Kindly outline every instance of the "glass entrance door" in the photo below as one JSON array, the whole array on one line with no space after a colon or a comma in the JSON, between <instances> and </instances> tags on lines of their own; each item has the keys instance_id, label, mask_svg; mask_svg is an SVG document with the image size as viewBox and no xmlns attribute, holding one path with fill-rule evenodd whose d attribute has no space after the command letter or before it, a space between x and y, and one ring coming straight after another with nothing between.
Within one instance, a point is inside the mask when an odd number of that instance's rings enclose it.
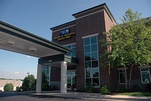
<instances>
[{"instance_id":1,"label":"glass entrance door","mask_svg":"<svg viewBox=\"0 0 151 101\"><path fill-rule=\"evenodd\" d=\"M76 76L75 71L68 71L67 74L67 86L68 90L75 90L76 88L76 78L75 80Z\"/></svg>"}]
</instances>

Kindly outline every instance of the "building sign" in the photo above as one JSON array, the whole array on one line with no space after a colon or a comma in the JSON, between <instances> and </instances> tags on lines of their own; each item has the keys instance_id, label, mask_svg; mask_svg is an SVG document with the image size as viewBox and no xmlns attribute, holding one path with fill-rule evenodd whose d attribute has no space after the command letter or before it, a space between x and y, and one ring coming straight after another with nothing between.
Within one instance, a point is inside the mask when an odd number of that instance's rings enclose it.
<instances>
[{"instance_id":1,"label":"building sign","mask_svg":"<svg viewBox=\"0 0 151 101\"><path fill-rule=\"evenodd\" d=\"M54 41L55 40L59 41L71 38L74 34L75 36L75 32L70 32L70 31L69 27L68 29L61 30L60 32L60 36L54 37Z\"/></svg>"}]
</instances>

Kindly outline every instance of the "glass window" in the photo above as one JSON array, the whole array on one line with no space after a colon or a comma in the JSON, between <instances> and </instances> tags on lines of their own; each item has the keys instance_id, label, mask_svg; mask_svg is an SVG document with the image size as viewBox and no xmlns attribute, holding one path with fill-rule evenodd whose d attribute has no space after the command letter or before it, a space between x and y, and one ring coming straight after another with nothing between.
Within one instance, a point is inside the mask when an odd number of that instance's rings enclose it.
<instances>
[{"instance_id":1,"label":"glass window","mask_svg":"<svg viewBox=\"0 0 151 101\"><path fill-rule=\"evenodd\" d=\"M73 51L71 52L67 52L66 55L69 56L76 57L76 44L74 44L76 43L64 46L65 47L71 50Z\"/></svg>"},{"instance_id":2,"label":"glass window","mask_svg":"<svg viewBox=\"0 0 151 101\"><path fill-rule=\"evenodd\" d=\"M85 46L85 53L91 52L90 51L90 46Z\"/></svg>"},{"instance_id":3,"label":"glass window","mask_svg":"<svg viewBox=\"0 0 151 101\"><path fill-rule=\"evenodd\" d=\"M119 78L119 83L122 83L120 84L125 83L125 70L123 68L122 70L118 70Z\"/></svg>"},{"instance_id":4,"label":"glass window","mask_svg":"<svg viewBox=\"0 0 151 101\"><path fill-rule=\"evenodd\" d=\"M92 60L98 60L98 56L97 52L90 53L92 54Z\"/></svg>"},{"instance_id":5,"label":"glass window","mask_svg":"<svg viewBox=\"0 0 151 101\"><path fill-rule=\"evenodd\" d=\"M95 45L91 45L91 52L93 52L97 51L97 44L93 44Z\"/></svg>"},{"instance_id":6,"label":"glass window","mask_svg":"<svg viewBox=\"0 0 151 101\"><path fill-rule=\"evenodd\" d=\"M99 86L99 78L93 78L93 86Z\"/></svg>"},{"instance_id":7,"label":"glass window","mask_svg":"<svg viewBox=\"0 0 151 101\"><path fill-rule=\"evenodd\" d=\"M142 83L146 84L150 83L151 79L150 81L150 73L149 68L140 68L141 75L141 79Z\"/></svg>"},{"instance_id":8,"label":"glass window","mask_svg":"<svg viewBox=\"0 0 151 101\"><path fill-rule=\"evenodd\" d=\"M90 38L85 38L84 41L84 45L89 45L90 43Z\"/></svg>"},{"instance_id":9,"label":"glass window","mask_svg":"<svg viewBox=\"0 0 151 101\"><path fill-rule=\"evenodd\" d=\"M95 36L91 37L91 44L97 43L97 38L98 37Z\"/></svg>"},{"instance_id":10,"label":"glass window","mask_svg":"<svg viewBox=\"0 0 151 101\"><path fill-rule=\"evenodd\" d=\"M86 86L89 85L95 86L99 86L99 65L97 64L99 64L98 60L99 62L98 57L98 49L97 36L94 36L90 37L84 38L84 52L85 62L84 60L85 64L85 78Z\"/></svg>"},{"instance_id":11,"label":"glass window","mask_svg":"<svg viewBox=\"0 0 151 101\"><path fill-rule=\"evenodd\" d=\"M42 73L44 73L45 77L46 75L47 80L49 83L50 85L50 68L52 68L48 65L43 65L42 68Z\"/></svg>"},{"instance_id":12,"label":"glass window","mask_svg":"<svg viewBox=\"0 0 151 101\"><path fill-rule=\"evenodd\" d=\"M90 53L86 53L88 54L85 54L85 61L89 61L91 58Z\"/></svg>"}]
</instances>

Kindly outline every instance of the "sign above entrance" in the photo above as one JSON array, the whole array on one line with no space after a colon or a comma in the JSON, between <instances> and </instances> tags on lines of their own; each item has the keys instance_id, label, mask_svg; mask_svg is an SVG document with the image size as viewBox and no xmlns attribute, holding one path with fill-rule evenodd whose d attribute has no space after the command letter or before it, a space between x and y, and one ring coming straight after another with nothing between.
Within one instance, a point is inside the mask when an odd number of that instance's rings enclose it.
<instances>
[{"instance_id":1,"label":"sign above entrance","mask_svg":"<svg viewBox=\"0 0 151 101\"><path fill-rule=\"evenodd\" d=\"M74 34L75 36L75 32L70 32L70 29L68 28L60 31L60 36L54 37L54 41L55 40L59 41L71 38Z\"/></svg>"}]
</instances>

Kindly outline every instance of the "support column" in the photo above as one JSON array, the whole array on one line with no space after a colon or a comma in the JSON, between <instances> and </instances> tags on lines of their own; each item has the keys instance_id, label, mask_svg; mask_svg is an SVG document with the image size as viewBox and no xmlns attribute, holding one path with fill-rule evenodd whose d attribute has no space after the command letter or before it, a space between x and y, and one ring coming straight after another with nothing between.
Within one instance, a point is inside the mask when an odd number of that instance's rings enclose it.
<instances>
[{"instance_id":1,"label":"support column","mask_svg":"<svg viewBox=\"0 0 151 101\"><path fill-rule=\"evenodd\" d=\"M36 88L36 93L40 93L41 91L42 79L42 65L38 64L37 71L37 75Z\"/></svg>"},{"instance_id":2,"label":"support column","mask_svg":"<svg viewBox=\"0 0 151 101\"><path fill-rule=\"evenodd\" d=\"M62 63L61 61L61 86L60 89L61 87L61 92L59 93L63 94L67 93L67 62L63 61Z\"/></svg>"}]
</instances>

